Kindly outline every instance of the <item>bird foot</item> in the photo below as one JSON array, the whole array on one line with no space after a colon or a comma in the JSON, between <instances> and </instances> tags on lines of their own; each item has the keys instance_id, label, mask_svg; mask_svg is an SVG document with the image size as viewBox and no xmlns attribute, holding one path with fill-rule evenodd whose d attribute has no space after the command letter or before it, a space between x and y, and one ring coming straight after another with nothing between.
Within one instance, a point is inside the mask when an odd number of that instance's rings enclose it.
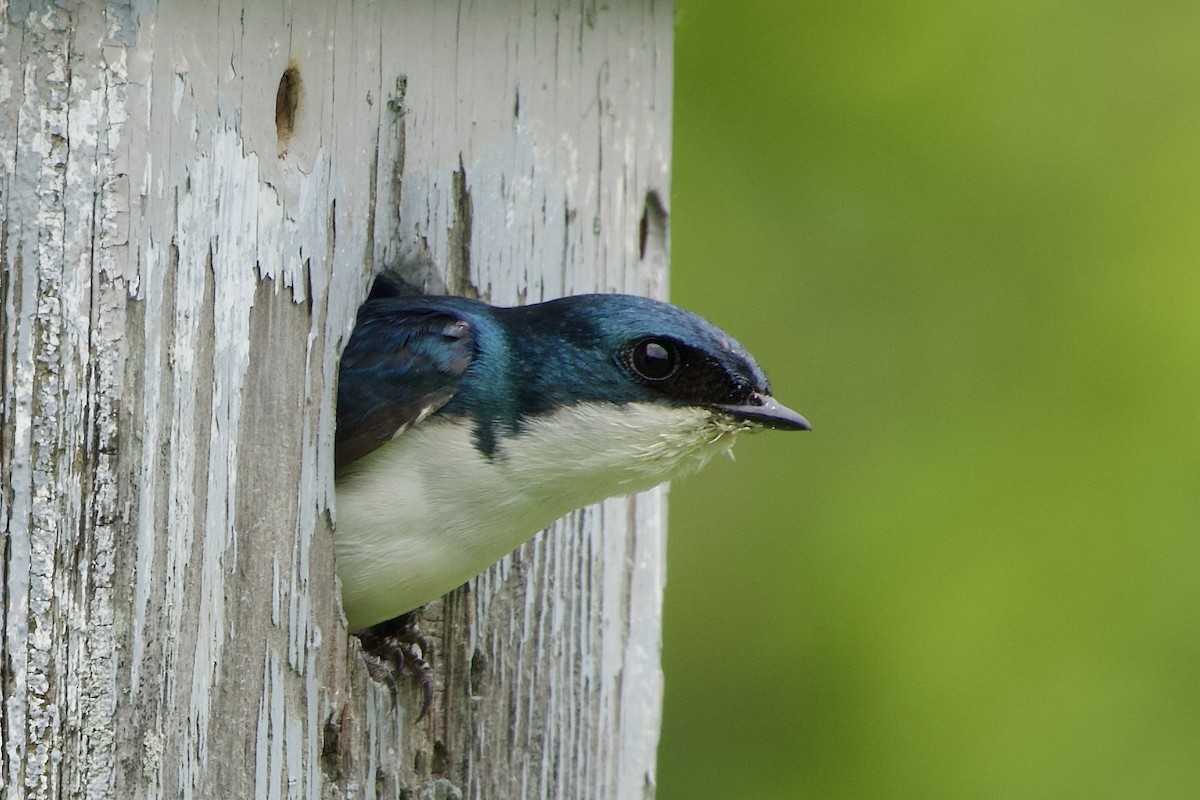
<instances>
[{"instance_id":1,"label":"bird foot","mask_svg":"<svg viewBox=\"0 0 1200 800\"><path fill-rule=\"evenodd\" d=\"M364 660L373 679L388 685L394 693L398 690L398 678L407 678L422 691L422 703L418 721L426 715L432 702L434 683L433 669L426 660L426 654L432 654L432 649L420 630L418 623L419 609L355 633L362 645Z\"/></svg>"}]
</instances>

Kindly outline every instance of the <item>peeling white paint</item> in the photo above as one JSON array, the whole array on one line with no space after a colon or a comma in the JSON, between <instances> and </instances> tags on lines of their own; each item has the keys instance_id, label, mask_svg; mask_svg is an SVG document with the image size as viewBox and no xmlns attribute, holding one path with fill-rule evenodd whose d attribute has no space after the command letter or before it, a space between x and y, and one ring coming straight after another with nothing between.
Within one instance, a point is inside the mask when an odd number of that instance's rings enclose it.
<instances>
[{"instance_id":1,"label":"peeling white paint","mask_svg":"<svg viewBox=\"0 0 1200 800\"><path fill-rule=\"evenodd\" d=\"M427 2L242 4L146 3L12 4L0 0L0 193L6 236L0 284L0 424L6 444L0 507L9 534L3 648L13 676L5 685L0 792L32 797L395 796L400 789L482 796L642 796L653 769L661 689L657 649L662 576L662 492L574 514L443 604L449 637L435 659L449 713L419 723L365 673L339 622L326 521L332 512L333 395L339 354L374 266L418 256L457 291L477 290L499 302L531 301L583 290L666 291L666 243L641 260L636 238L647 191L669 197L670 8L625 3L593 9L498 3L461 14L451 5ZM273 114L279 77L290 63L300 69L303 90L293 137L281 148ZM455 772L449 778L417 773L413 765L436 737L446 743ZM465 679L476 650L485 664L475 685ZM323 754L335 744L337 775Z\"/></svg>"}]
</instances>

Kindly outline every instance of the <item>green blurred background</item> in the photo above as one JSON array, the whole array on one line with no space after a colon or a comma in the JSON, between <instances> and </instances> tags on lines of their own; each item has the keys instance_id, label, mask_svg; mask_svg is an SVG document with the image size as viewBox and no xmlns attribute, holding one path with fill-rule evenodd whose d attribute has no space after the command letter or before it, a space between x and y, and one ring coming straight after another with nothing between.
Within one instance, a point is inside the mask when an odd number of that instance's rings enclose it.
<instances>
[{"instance_id":1,"label":"green blurred background","mask_svg":"<svg viewBox=\"0 0 1200 800\"><path fill-rule=\"evenodd\" d=\"M666 705L658 778L660 800L707 798L1200 798L1200 200L1200 3L705 2L677 0L672 297L734 333L766 366L781 400L806 414L816 427L811 434L766 434L740 443L737 464L722 460L672 490L665 639Z\"/></svg>"}]
</instances>

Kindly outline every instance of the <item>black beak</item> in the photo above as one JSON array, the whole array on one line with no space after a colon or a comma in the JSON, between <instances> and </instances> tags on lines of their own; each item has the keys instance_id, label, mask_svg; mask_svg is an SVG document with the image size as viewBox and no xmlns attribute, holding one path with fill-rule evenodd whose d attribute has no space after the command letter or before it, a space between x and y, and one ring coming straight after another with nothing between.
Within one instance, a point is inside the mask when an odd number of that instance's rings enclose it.
<instances>
[{"instance_id":1,"label":"black beak","mask_svg":"<svg viewBox=\"0 0 1200 800\"><path fill-rule=\"evenodd\" d=\"M717 405L713 408L737 419L754 423L766 428L782 430L811 430L811 426L804 417L779 403L771 396L753 392L749 397L746 404L738 405Z\"/></svg>"}]
</instances>

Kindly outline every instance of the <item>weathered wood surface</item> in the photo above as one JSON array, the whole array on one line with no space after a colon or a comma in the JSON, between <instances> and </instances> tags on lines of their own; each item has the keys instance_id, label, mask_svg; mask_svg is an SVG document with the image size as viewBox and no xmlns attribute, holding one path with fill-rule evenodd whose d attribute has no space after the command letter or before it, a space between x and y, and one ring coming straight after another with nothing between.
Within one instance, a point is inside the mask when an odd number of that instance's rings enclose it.
<instances>
[{"instance_id":1,"label":"weathered wood surface","mask_svg":"<svg viewBox=\"0 0 1200 800\"><path fill-rule=\"evenodd\" d=\"M337 359L373 270L383 265L435 264L407 274L429 286L513 304L595 289L665 294L671 103L671 5L664 3L235 2L0 2L0 500L4 561L1 782L8 797L535 797L627 798L652 795L661 687L658 656L665 500L659 491L579 512L425 614L440 684L430 716L414 721L415 693L403 686L396 697L370 680L339 616L331 548L333 399Z\"/></svg>"}]
</instances>

